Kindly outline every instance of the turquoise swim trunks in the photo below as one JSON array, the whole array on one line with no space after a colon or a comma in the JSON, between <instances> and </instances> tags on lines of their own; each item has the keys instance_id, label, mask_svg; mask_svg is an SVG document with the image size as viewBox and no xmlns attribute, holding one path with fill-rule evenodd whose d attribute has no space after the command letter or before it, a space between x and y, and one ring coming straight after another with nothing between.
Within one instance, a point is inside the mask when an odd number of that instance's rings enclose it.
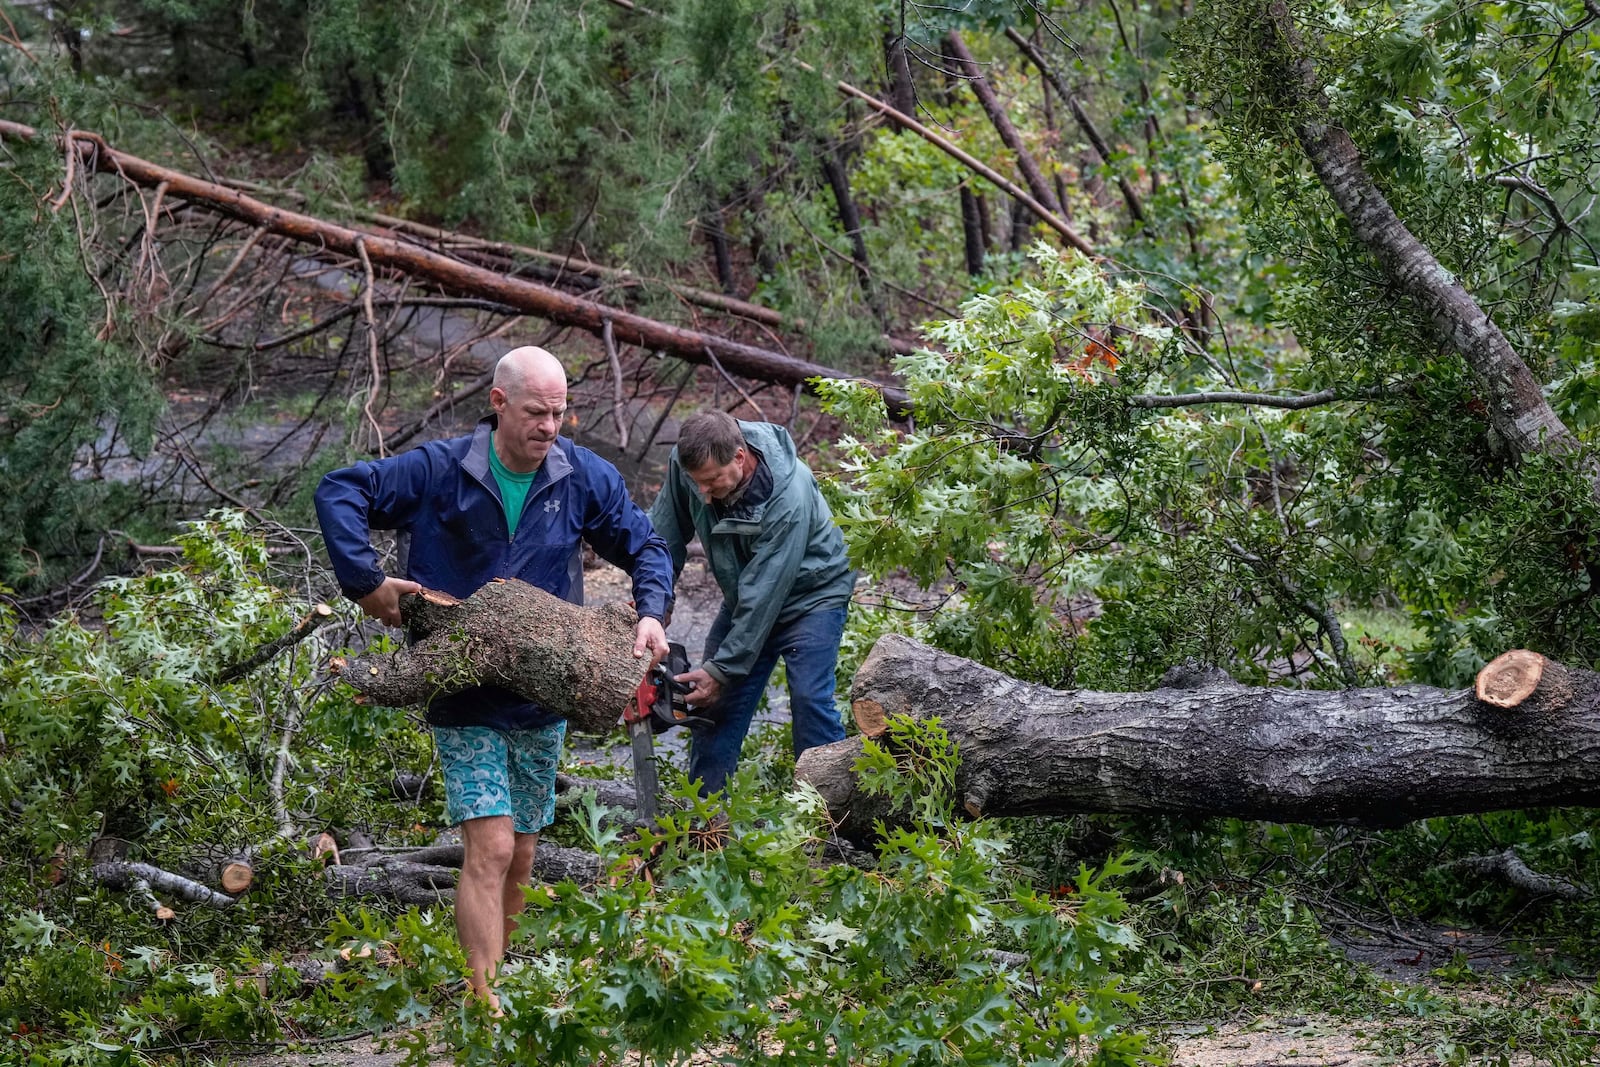
<instances>
[{"instance_id":1,"label":"turquoise swim trunks","mask_svg":"<svg viewBox=\"0 0 1600 1067\"><path fill-rule=\"evenodd\" d=\"M476 818L511 815L516 833L537 833L554 820L556 776L564 740L565 720L546 727L509 731L477 726L432 728L445 782L448 820L453 825Z\"/></svg>"}]
</instances>

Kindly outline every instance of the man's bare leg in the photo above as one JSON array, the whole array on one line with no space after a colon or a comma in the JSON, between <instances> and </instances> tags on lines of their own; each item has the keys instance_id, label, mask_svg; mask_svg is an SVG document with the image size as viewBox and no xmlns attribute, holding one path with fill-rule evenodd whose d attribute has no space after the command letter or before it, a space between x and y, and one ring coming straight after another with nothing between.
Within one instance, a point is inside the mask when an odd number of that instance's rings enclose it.
<instances>
[{"instance_id":1,"label":"man's bare leg","mask_svg":"<svg viewBox=\"0 0 1600 1067\"><path fill-rule=\"evenodd\" d=\"M485 1001L493 1011L499 1012L499 1001L490 984L505 953L507 921L504 910L514 859L519 847L510 816L491 816L463 821L461 825L464 851L463 864L456 895L456 919L459 939L469 961L471 991Z\"/></svg>"},{"instance_id":2,"label":"man's bare leg","mask_svg":"<svg viewBox=\"0 0 1600 1067\"><path fill-rule=\"evenodd\" d=\"M508 951L511 936L516 926L517 917L524 910L526 903L525 887L531 883L532 865L539 840L538 833L528 834L516 833L514 851L506 882L503 900L504 931L503 952Z\"/></svg>"}]
</instances>

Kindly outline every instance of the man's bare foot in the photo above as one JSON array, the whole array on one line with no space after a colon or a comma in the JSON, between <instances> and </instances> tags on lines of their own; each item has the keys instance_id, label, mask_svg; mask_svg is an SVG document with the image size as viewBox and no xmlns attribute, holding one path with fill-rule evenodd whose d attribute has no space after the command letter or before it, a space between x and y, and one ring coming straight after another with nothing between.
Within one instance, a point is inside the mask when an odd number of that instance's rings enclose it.
<instances>
[{"instance_id":1,"label":"man's bare foot","mask_svg":"<svg viewBox=\"0 0 1600 1067\"><path fill-rule=\"evenodd\" d=\"M468 996L469 1002L474 1000L482 1003L486 1009L490 1018L495 1019L505 1018L505 1013L501 1005L498 995L492 988L484 988L470 988Z\"/></svg>"}]
</instances>

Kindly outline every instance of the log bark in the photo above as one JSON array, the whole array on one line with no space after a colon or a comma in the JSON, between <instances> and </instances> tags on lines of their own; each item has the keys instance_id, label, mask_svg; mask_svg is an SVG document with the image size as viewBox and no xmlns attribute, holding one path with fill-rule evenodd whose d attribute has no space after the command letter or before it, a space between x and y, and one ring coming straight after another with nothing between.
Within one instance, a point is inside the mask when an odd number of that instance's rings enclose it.
<instances>
[{"instance_id":1,"label":"log bark","mask_svg":"<svg viewBox=\"0 0 1600 1067\"><path fill-rule=\"evenodd\" d=\"M1333 120L1314 62L1306 55L1288 5L1280 1L1267 5L1263 47L1282 64L1282 76L1275 85L1297 116L1294 131L1322 184L1348 222L1357 241L1373 256L1388 281L1423 311L1440 341L1459 353L1484 384L1490 423L1516 457L1536 452L1562 456L1577 451L1578 443L1545 398L1542 385L1489 314L1404 224L1366 170L1360 152L1347 131ZM1590 471L1591 493L1600 500L1600 472Z\"/></svg>"},{"instance_id":2,"label":"log bark","mask_svg":"<svg viewBox=\"0 0 1600 1067\"><path fill-rule=\"evenodd\" d=\"M98 135L76 130L70 135L79 163L92 171L112 173L141 186L165 188L165 195L290 239L357 259L362 246L374 268L400 271L451 292L478 295L511 308L600 336L609 316L619 341L670 354L696 364L710 365L714 359L733 374L811 388L811 378L841 378L834 369L729 339L652 320L638 314L596 303L529 280L500 274L390 236L344 226L264 203L219 183L199 179L113 148ZM876 383L893 415L907 408L907 397L899 388ZM31 140L40 134L31 127L0 119L0 136Z\"/></svg>"},{"instance_id":3,"label":"log bark","mask_svg":"<svg viewBox=\"0 0 1600 1067\"><path fill-rule=\"evenodd\" d=\"M133 892L147 898L153 889L164 895L217 908L229 907L236 902L233 897L215 891L204 885L182 876L145 863L112 861L93 865L91 875L101 884L112 889Z\"/></svg>"},{"instance_id":4,"label":"log bark","mask_svg":"<svg viewBox=\"0 0 1600 1067\"><path fill-rule=\"evenodd\" d=\"M446 843L397 854L375 854L364 857L362 862L329 866L325 872L329 893L336 896L373 896L421 906L453 901L465 850L460 843ZM535 881L545 883L570 881L582 886L595 885L602 873L600 856L583 850L541 842L535 852L533 874Z\"/></svg>"},{"instance_id":5,"label":"log bark","mask_svg":"<svg viewBox=\"0 0 1600 1067\"><path fill-rule=\"evenodd\" d=\"M1593 894L1589 888L1559 876L1547 874L1533 870L1516 853L1512 846L1499 853L1462 858L1449 865L1454 870L1500 878L1510 885L1538 896L1552 896L1572 900L1588 899Z\"/></svg>"},{"instance_id":6,"label":"log bark","mask_svg":"<svg viewBox=\"0 0 1600 1067\"><path fill-rule=\"evenodd\" d=\"M536 703L582 730L600 733L614 726L644 677L648 661L633 656L636 617L628 606L612 603L596 609L572 604L526 583L513 579L491 581L463 601L434 591L402 598L401 611L413 642L393 654L362 657L339 669L339 676L371 702L389 706L423 705L435 698L482 685L499 686Z\"/></svg>"},{"instance_id":7,"label":"log bark","mask_svg":"<svg viewBox=\"0 0 1600 1067\"><path fill-rule=\"evenodd\" d=\"M838 152L825 144L819 151L821 167L833 195L840 224L851 244L851 256L863 294L871 304L875 299L872 277L860 214L851 191L848 174Z\"/></svg>"},{"instance_id":8,"label":"log bark","mask_svg":"<svg viewBox=\"0 0 1600 1067\"><path fill-rule=\"evenodd\" d=\"M965 263L969 276L981 276L984 270L986 244L978 198L967 185L962 185L959 190L964 240Z\"/></svg>"},{"instance_id":9,"label":"log bark","mask_svg":"<svg viewBox=\"0 0 1600 1067\"><path fill-rule=\"evenodd\" d=\"M581 778L565 774L557 774L556 801L558 810L577 807L584 792L593 792L598 803L603 806L631 813L637 810L637 797L632 786L620 781L594 778Z\"/></svg>"},{"instance_id":10,"label":"log bark","mask_svg":"<svg viewBox=\"0 0 1600 1067\"><path fill-rule=\"evenodd\" d=\"M1564 667L1561 685L1541 690L1510 712L1479 701L1473 691L1414 687L1320 691L1246 687L1197 671L1172 677L1182 685L1141 693L1059 691L1027 683L899 636L881 638L855 677L851 695L863 730L881 730L886 717L938 718L960 749L956 798L974 816L1048 816L1078 813L1151 813L1232 816L1289 822L1393 825L1418 818L1552 804L1600 805L1600 674ZM803 753L795 773L820 791L845 837L870 840L874 819L896 817L880 800L860 792L852 769L864 742L861 735Z\"/></svg>"},{"instance_id":11,"label":"log bark","mask_svg":"<svg viewBox=\"0 0 1600 1067\"><path fill-rule=\"evenodd\" d=\"M367 866L333 865L326 868L325 875L330 895L342 897L377 897L389 899L405 905L427 906L453 901L459 871L451 867L393 860L383 864Z\"/></svg>"}]
</instances>

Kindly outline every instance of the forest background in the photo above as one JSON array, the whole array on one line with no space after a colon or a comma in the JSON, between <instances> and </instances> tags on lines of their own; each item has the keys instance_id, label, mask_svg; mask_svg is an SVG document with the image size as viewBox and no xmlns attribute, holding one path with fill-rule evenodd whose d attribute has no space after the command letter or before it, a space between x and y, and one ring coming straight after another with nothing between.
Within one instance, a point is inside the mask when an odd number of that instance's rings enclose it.
<instances>
[{"instance_id":1,"label":"forest background","mask_svg":"<svg viewBox=\"0 0 1600 1067\"><path fill-rule=\"evenodd\" d=\"M1589 1062L1600 1025L1593 811L1544 809L1418 820L1388 829L1153 817L956 819L947 742L926 726L874 764L881 788L922 801L863 869L818 860L827 831L771 736L737 790L735 847L703 856L693 845L711 812L687 801L658 841L626 834L582 804L555 838L620 862L658 846L657 882L558 888L558 907L536 907L509 983L515 1023L495 1029L454 1007L461 964L441 911L335 897L298 841L322 827L397 846L429 841L442 815L424 737L404 712L358 707L327 678L326 658L368 639L347 604L307 642L236 678L227 671L333 593L309 521L309 492L324 470L469 424L484 399L488 355L525 339L556 349L575 379L571 433L617 460L647 502L676 416L707 404L789 425L810 456L863 573L840 679L890 630L1055 688L1146 689L1188 659L1257 686L1465 686L1492 655L1520 646L1590 669L1600 660L1595 426L1600 423L1599 8L1590 0L1543 3L834 2L216 3L0 3L0 463L0 581L8 584L0 722L6 953L0 967L0 1057L40 1063L226 1058L262 1044L418 1025L470 1062L512 1048L563 1058L688 1055L718 1033L794 1062L1140 1062L1184 1031L1265 1014L1338 1017L1378 1054L1445 1062ZM190 904L175 920L95 877L98 840L162 868L254 848L263 878L231 911ZM1393 981L1349 960L1348 942L1377 933L1433 971L1428 982ZM1530 890L1477 861L1500 854L1548 877ZM1494 976L1450 941L1494 945Z\"/></svg>"}]
</instances>

